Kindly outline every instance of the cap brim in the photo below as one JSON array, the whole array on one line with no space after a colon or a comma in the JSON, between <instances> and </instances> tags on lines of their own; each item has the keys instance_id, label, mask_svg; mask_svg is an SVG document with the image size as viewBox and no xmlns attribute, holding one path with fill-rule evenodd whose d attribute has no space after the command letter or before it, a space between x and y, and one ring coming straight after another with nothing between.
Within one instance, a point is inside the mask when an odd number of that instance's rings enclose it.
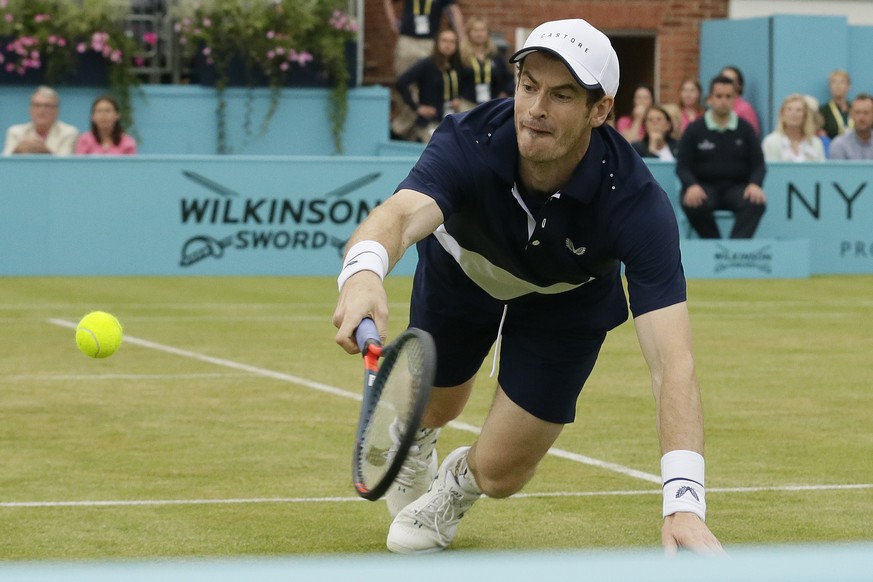
<instances>
[{"instance_id":1,"label":"cap brim","mask_svg":"<svg viewBox=\"0 0 873 582\"><path fill-rule=\"evenodd\" d=\"M601 84L578 62L575 66L557 51L548 47L536 46L530 47L526 47L514 53L509 60L510 63L516 63L523 59L531 53L541 51L549 53L562 61L571 73L575 80L583 87L590 90L602 89Z\"/></svg>"}]
</instances>

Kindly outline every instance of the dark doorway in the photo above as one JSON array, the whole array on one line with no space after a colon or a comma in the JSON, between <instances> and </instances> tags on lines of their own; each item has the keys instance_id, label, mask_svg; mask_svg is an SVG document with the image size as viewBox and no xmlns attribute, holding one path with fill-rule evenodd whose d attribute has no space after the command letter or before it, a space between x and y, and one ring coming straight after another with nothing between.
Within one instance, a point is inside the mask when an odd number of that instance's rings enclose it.
<instances>
[{"instance_id":1,"label":"dark doorway","mask_svg":"<svg viewBox=\"0 0 873 582\"><path fill-rule=\"evenodd\" d=\"M656 76L655 61L656 44L654 36L634 36L610 35L610 39L618 57L620 66L620 81L619 88L616 98L615 112L617 117L630 114L632 110L633 96L635 89L641 85L645 85L654 91L655 101L659 101L658 89L655 85Z\"/></svg>"}]
</instances>

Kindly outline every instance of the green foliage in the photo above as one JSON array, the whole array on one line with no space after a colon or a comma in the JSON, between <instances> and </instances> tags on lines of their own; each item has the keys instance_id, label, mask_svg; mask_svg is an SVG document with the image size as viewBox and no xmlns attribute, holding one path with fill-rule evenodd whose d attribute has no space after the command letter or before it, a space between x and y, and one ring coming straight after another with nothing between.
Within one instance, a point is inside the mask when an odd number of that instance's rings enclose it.
<instances>
[{"instance_id":1,"label":"green foliage","mask_svg":"<svg viewBox=\"0 0 873 582\"><path fill-rule=\"evenodd\" d=\"M132 126L131 88L139 83L132 68L137 49L136 42L125 28L125 8L113 0L87 0L80 2L73 0L0 0L0 37L5 37L6 45L0 53L0 65L5 73L22 75L31 70L41 71L46 84L63 84L78 65L84 53L90 52L99 56L108 65L110 90L118 100L124 125L128 127Z\"/></svg>"},{"instance_id":2,"label":"green foliage","mask_svg":"<svg viewBox=\"0 0 873 582\"><path fill-rule=\"evenodd\" d=\"M280 89L295 71L312 66L316 62L322 64L329 75L332 88L331 99L331 117L335 147L338 152L342 152L342 135L347 113L348 69L345 50L346 44L353 40L357 24L345 14L346 0L284 0L271 2L228 0L181 0L175 11L176 23L175 28L184 55L190 60L203 59L214 68L219 102L217 113L219 153L227 153L224 93L228 85L231 67L238 63L244 72L248 87L259 85L264 78L271 91L271 104L261 125L261 132L265 131L278 106ZM251 132L251 119L248 115L243 123L248 136Z\"/></svg>"}]
</instances>

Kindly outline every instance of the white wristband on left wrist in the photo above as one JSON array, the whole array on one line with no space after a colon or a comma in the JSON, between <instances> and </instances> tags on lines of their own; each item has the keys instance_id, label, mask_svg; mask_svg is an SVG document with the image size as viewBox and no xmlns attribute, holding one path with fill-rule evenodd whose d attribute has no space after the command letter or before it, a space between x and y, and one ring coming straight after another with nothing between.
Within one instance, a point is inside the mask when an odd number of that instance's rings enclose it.
<instances>
[{"instance_id":1,"label":"white wristband on left wrist","mask_svg":"<svg viewBox=\"0 0 873 582\"><path fill-rule=\"evenodd\" d=\"M661 460L661 472L663 484L663 518L678 512L692 512L705 521L706 507L704 481L705 471L705 462L703 456L693 451L683 450L669 451Z\"/></svg>"}]
</instances>

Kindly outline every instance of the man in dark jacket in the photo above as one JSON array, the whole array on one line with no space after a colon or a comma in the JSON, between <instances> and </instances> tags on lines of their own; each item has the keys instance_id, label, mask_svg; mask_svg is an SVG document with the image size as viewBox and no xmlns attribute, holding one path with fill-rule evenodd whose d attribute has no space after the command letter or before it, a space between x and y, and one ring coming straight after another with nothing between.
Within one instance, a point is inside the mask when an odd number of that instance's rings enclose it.
<instances>
[{"instance_id":1,"label":"man in dark jacket","mask_svg":"<svg viewBox=\"0 0 873 582\"><path fill-rule=\"evenodd\" d=\"M713 212L720 209L733 211L735 219L730 238L752 238L766 207L766 197L762 189L766 168L762 149L754 128L733 112L733 103L737 96L736 88L730 78L718 76L710 82L709 109L705 115L688 126L681 139L676 169L682 188L681 205L691 225L701 238L722 238Z\"/></svg>"}]
</instances>

